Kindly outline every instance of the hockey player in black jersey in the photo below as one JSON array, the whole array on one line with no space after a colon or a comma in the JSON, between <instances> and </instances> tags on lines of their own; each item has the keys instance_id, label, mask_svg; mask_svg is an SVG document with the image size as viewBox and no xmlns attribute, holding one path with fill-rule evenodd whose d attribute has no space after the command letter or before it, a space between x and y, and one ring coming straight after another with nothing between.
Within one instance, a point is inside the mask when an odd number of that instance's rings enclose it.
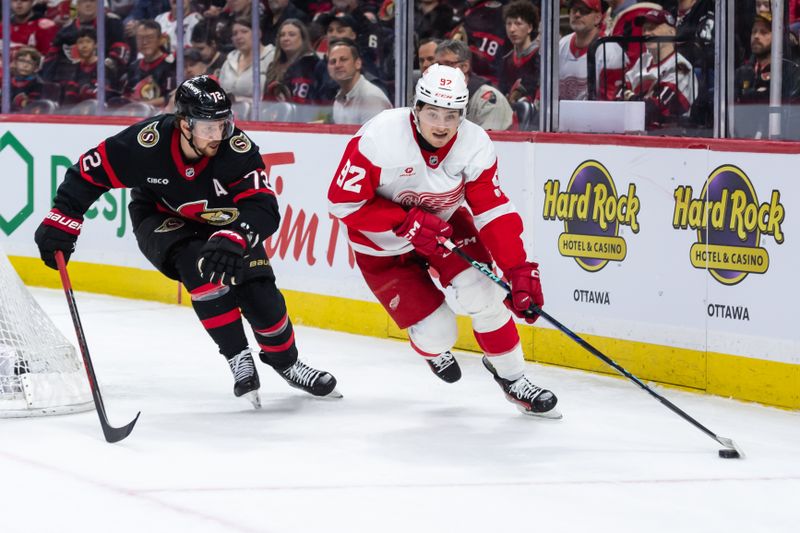
<instances>
[{"instance_id":1,"label":"hockey player in black jersey","mask_svg":"<svg viewBox=\"0 0 800 533\"><path fill-rule=\"evenodd\" d=\"M234 127L229 98L217 82L206 75L187 80L176 90L176 113L152 117L127 128L84 153L67 172L48 214L34 235L44 263L55 269L54 251L61 250L67 260L75 248L85 212L105 192L112 188L132 188L129 210L138 246L150 262L167 277L181 281L191 293L192 305L200 321L227 360L234 375L234 395L247 396L258 408L260 383L243 326L242 315L250 323L259 346L261 360L276 370L290 385L316 396L339 397L334 376L299 361L292 324L264 247L264 240L277 230L280 218L276 197L269 183L258 148L245 133Z\"/></svg>"}]
</instances>

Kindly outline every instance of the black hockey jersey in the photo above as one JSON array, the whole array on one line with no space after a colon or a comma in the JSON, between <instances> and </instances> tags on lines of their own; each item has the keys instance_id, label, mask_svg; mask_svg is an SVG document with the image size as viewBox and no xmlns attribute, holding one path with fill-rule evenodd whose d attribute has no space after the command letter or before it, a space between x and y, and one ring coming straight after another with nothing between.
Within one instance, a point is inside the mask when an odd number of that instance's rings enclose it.
<instances>
[{"instance_id":1,"label":"black hockey jersey","mask_svg":"<svg viewBox=\"0 0 800 533\"><path fill-rule=\"evenodd\" d=\"M498 67L501 62L501 58L507 53L508 47L506 39L505 24L502 14L503 4L495 0L480 1L471 6L466 7L463 16L463 30L466 35L468 45L472 53L472 70L475 74L487 78L491 84L497 86L499 75Z\"/></svg>"},{"instance_id":2,"label":"black hockey jersey","mask_svg":"<svg viewBox=\"0 0 800 533\"><path fill-rule=\"evenodd\" d=\"M54 200L54 207L71 216L82 216L102 194L112 188L132 188L132 200L129 207L134 228L146 217L155 212L170 213L195 222L212 226L224 226L243 231L253 242L263 240L277 229L280 218L276 197L270 186L258 148L241 130L236 129L232 137L222 142L216 155L189 162L184 159L179 145L180 133L173 115L160 115L132 125L86 152L68 170Z\"/></svg>"}]
</instances>

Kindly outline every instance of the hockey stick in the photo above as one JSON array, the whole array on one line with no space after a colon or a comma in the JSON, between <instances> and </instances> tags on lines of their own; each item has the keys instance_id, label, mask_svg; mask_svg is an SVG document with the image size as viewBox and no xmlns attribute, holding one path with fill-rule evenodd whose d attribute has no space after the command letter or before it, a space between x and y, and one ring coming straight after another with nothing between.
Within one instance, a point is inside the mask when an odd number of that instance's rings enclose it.
<instances>
[{"instance_id":1,"label":"hockey stick","mask_svg":"<svg viewBox=\"0 0 800 533\"><path fill-rule=\"evenodd\" d=\"M537 314L561 331L593 355L597 357L644 390L665 406L726 448L736 453L734 454L720 449L720 457L733 458L743 456L743 452L737 446L732 439L719 436L710 430L667 399L656 392L620 365L594 347L535 304L531 304L525 314L530 316ZM438 237L438 242L448 250L456 254L482 273L510 294L512 288L491 270L488 266L473 259L447 238Z\"/></svg>"},{"instance_id":2,"label":"hockey stick","mask_svg":"<svg viewBox=\"0 0 800 533\"><path fill-rule=\"evenodd\" d=\"M131 433L141 413L137 413L136 417L127 425L119 428L111 426L108 420L96 376L90 356L77 308L64 257L62 251L55 251L55 257L78 341L85 366L94 402L105 438L110 443L121 441Z\"/></svg>"}]
</instances>

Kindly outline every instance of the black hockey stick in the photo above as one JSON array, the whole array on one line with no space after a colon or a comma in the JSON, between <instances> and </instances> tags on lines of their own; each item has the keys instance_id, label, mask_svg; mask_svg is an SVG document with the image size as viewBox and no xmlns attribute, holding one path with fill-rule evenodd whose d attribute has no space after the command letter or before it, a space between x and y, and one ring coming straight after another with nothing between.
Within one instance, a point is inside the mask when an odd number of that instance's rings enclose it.
<instances>
[{"instance_id":1,"label":"black hockey stick","mask_svg":"<svg viewBox=\"0 0 800 533\"><path fill-rule=\"evenodd\" d=\"M592 354L616 370L655 398L665 406L726 448L732 451L720 450L720 457L733 458L743 456L743 452L737 446L732 439L719 436L707 428L670 401L653 390L623 367L601 352L535 304L531 304L526 314L532 315L537 314L554 326ZM512 288L491 270L488 266L473 259L451 241L443 237L438 237L439 244L440 244L463 259L490 279L510 294Z\"/></svg>"},{"instance_id":2,"label":"black hockey stick","mask_svg":"<svg viewBox=\"0 0 800 533\"><path fill-rule=\"evenodd\" d=\"M65 261L61 251L55 251L55 257L78 341L85 366L94 402L105 438L110 443L121 441L131 433L141 413L137 413L136 417L127 425L119 428L111 426L108 420L96 376L90 356L77 308Z\"/></svg>"}]
</instances>

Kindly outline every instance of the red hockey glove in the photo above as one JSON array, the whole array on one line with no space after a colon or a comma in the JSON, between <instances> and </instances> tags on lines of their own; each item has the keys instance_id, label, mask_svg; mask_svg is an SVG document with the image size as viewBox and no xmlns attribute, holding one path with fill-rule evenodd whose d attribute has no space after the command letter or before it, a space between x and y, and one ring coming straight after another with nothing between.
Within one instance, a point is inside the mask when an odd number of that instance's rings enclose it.
<instances>
[{"instance_id":1,"label":"red hockey glove","mask_svg":"<svg viewBox=\"0 0 800 533\"><path fill-rule=\"evenodd\" d=\"M82 227L83 218L68 216L54 207L46 216L35 232L34 239L39 249L41 258L48 267L57 270L57 266L54 253L59 250L64 254L65 263L69 261L70 255L74 252L78 236Z\"/></svg>"},{"instance_id":2,"label":"red hockey glove","mask_svg":"<svg viewBox=\"0 0 800 533\"><path fill-rule=\"evenodd\" d=\"M236 231L226 230L220 230L211 235L200 251L197 265L202 278L211 283L229 284L236 285L238 277L240 280L244 269L244 256L247 249L247 240Z\"/></svg>"},{"instance_id":3,"label":"red hockey glove","mask_svg":"<svg viewBox=\"0 0 800 533\"><path fill-rule=\"evenodd\" d=\"M540 281L540 277L537 263L533 262L528 262L511 269L506 273L511 285L511 295L506 300L506 304L513 313L520 318L524 319L527 323L532 324L539 318L539 315L529 310L532 303L539 307L544 306L544 300Z\"/></svg>"},{"instance_id":4,"label":"red hockey glove","mask_svg":"<svg viewBox=\"0 0 800 533\"><path fill-rule=\"evenodd\" d=\"M446 252L446 249L438 244L437 237L442 236L449 238L452 234L453 230L449 224L436 216L418 207L414 207L408 213L404 221L395 231L396 235L409 241L418 253L423 256L440 255Z\"/></svg>"}]
</instances>

